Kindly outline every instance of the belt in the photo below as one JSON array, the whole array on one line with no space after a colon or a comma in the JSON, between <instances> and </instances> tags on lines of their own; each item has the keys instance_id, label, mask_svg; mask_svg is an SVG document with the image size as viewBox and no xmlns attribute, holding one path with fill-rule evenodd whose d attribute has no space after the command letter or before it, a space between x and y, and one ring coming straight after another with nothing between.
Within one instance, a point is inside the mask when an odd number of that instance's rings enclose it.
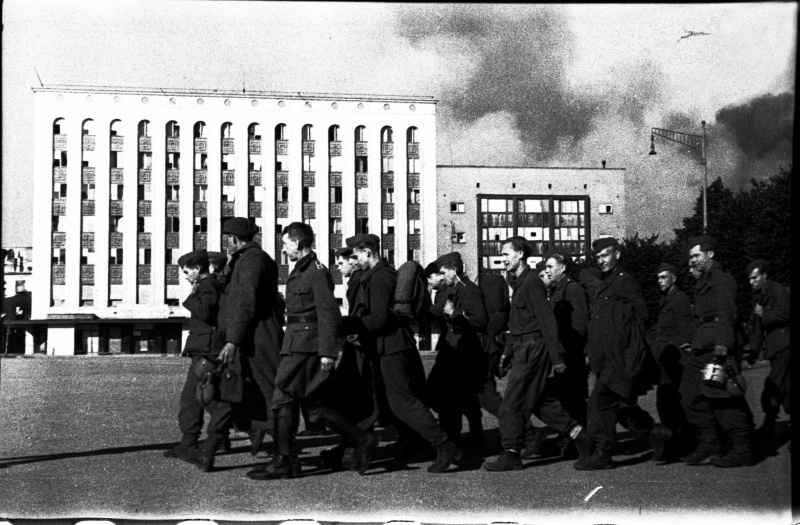
<instances>
[{"instance_id":1,"label":"belt","mask_svg":"<svg viewBox=\"0 0 800 525\"><path fill-rule=\"evenodd\" d=\"M314 323L318 322L317 321L317 315L287 315L286 319L286 323L289 324Z\"/></svg>"}]
</instances>

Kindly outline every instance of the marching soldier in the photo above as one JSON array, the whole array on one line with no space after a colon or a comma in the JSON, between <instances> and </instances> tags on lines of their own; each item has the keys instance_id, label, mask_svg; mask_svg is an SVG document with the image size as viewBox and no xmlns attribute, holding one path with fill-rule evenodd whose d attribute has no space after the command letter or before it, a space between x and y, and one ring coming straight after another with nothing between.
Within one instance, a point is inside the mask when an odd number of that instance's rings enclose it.
<instances>
[{"instance_id":1,"label":"marching soldier","mask_svg":"<svg viewBox=\"0 0 800 525\"><path fill-rule=\"evenodd\" d=\"M486 317L481 290L463 273L463 263L460 253L453 252L437 258L436 264L446 287L443 293L437 293L437 303L433 315L446 327L446 331L440 336L436 347L437 357L428 379L428 385L432 407L439 413L439 424L453 442L460 443L462 414L467 417L470 429L470 440L481 447L485 444L482 427L482 415L478 397L488 365L478 333L485 330Z\"/></svg>"},{"instance_id":2,"label":"marching soldier","mask_svg":"<svg viewBox=\"0 0 800 525\"><path fill-rule=\"evenodd\" d=\"M288 277L286 285L286 311L287 317L286 334L281 352L282 356L275 381L276 388L271 407L274 411L276 452L271 463L264 469L255 469L248 472L248 478L261 480L293 477L292 445L296 414L294 407L297 402L305 401L312 423L320 421L341 435L343 440L356 450L355 456L356 468L361 475L367 470L373 453L379 442L379 436L360 429L340 412L329 405L336 361L341 347L340 329L342 316L333 293L334 285L330 274L311 249L314 239L313 230L307 224L295 222L285 228L282 235L283 251L295 265Z\"/></svg>"},{"instance_id":3,"label":"marching soldier","mask_svg":"<svg viewBox=\"0 0 800 525\"><path fill-rule=\"evenodd\" d=\"M715 465L723 467L735 467L749 464L752 458L751 437L753 423L752 414L741 389L734 395L727 388L704 384L704 372L707 368L713 371L713 365L723 366L735 375L740 369L740 357L734 354L736 314L736 280L715 261L716 242L713 237L705 235L693 237L689 240L689 264L697 281L693 314L697 327L692 338L691 351L686 360L680 388L680 393L688 422L697 428L699 443L693 452L681 458L683 462L692 465L703 463L710 458ZM721 428L731 447L724 456L720 456L721 449L717 434L717 425Z\"/></svg>"},{"instance_id":4,"label":"marching soldier","mask_svg":"<svg viewBox=\"0 0 800 525\"><path fill-rule=\"evenodd\" d=\"M242 217L235 217L226 221L223 226L223 233L230 234L230 247L233 251L228 264L228 271L223 274L224 290L220 304L220 331L224 333L226 343L220 352L219 359L231 362L241 371L244 384L241 403L232 404L233 424L240 430L248 432L251 442L251 454L255 456L261 446L266 431L272 431L268 406L274 392L275 379L283 336L281 307L278 291L278 267L274 260L252 240L259 229L252 221Z\"/></svg>"},{"instance_id":5,"label":"marching soldier","mask_svg":"<svg viewBox=\"0 0 800 525\"><path fill-rule=\"evenodd\" d=\"M656 394L656 406L660 422L666 429L661 431L669 434L670 440L676 443L686 442L686 416L681 402L679 390L683 373L683 351L691 348L691 343L695 327L691 311L691 305L687 296L677 285L677 269L669 263L662 262L657 269L657 282L662 294L659 303L659 313L657 323L650 334L650 344L654 359L658 365L658 384ZM653 449L652 460L657 461L663 459L664 453L663 441L659 441Z\"/></svg>"},{"instance_id":6,"label":"marching soldier","mask_svg":"<svg viewBox=\"0 0 800 525\"><path fill-rule=\"evenodd\" d=\"M529 243L522 237L512 237L502 243L502 252L507 272L515 276L509 323L509 332L501 362L503 367L510 362L506 388L501 405L500 418L500 430L504 451L496 461L485 463L484 468L490 471L522 470L521 450L525 444L525 429L531 414L535 414L552 428L562 433L569 434L583 455L587 442L586 431L564 408L546 387L547 380L551 373L561 374L565 372L564 351L558 339L558 330L555 318L546 296L544 285L527 263L531 250Z\"/></svg>"},{"instance_id":7,"label":"marching soldier","mask_svg":"<svg viewBox=\"0 0 800 525\"><path fill-rule=\"evenodd\" d=\"M758 259L747 265L747 274L754 293L753 298L754 305L751 317L752 335L751 343L754 351L758 353L763 350L770 363L770 373L766 379L761 398L761 403L765 416L762 426L756 431L756 435L760 440L771 441L774 437L774 427L781 405L788 415L790 411L790 312L789 293L783 286L769 279L767 264L764 260Z\"/></svg>"},{"instance_id":8,"label":"marching soldier","mask_svg":"<svg viewBox=\"0 0 800 525\"><path fill-rule=\"evenodd\" d=\"M663 441L666 437L660 432L652 433L654 419L637 404L638 395L643 394L649 385L646 365L648 357L643 326L649 312L637 282L619 266L621 251L617 240L610 237L596 239L591 246L603 274L602 281L596 284L586 271L587 286L592 289L592 319L589 325L586 352L596 380L588 401L587 412L588 432L594 449L590 457L579 460L573 467L579 470L613 469L612 451L616 441L617 422L640 436L650 436L651 440Z\"/></svg>"},{"instance_id":9,"label":"marching soldier","mask_svg":"<svg viewBox=\"0 0 800 525\"><path fill-rule=\"evenodd\" d=\"M410 441L408 434L412 430L437 449L437 460L428 467L428 472L436 473L444 471L462 456L460 449L441 429L423 399L426 397L424 368L410 329L401 325L396 315L391 310L396 284L396 273L380 255L380 239L374 234L358 234L353 241L353 253L362 272L360 285L353 315L348 317L345 324L347 333L357 335L359 341L366 351L377 356L377 363L382 381L380 394L384 396L394 417L402 423L398 431L405 440Z\"/></svg>"}]
</instances>

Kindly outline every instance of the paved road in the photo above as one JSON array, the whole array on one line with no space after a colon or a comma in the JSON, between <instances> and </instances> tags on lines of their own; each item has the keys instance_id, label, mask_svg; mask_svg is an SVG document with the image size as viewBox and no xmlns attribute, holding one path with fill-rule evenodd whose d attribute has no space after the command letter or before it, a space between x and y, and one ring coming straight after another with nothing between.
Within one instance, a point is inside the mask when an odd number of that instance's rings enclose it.
<instances>
[{"instance_id":1,"label":"paved road","mask_svg":"<svg viewBox=\"0 0 800 525\"><path fill-rule=\"evenodd\" d=\"M691 467L678 463L659 466L650 462L648 446L624 434L619 447L618 469L596 472L575 471L571 462L551 459L533 460L520 472L492 473L480 469L480 460L455 472L438 475L427 474L425 462L404 467L392 460L392 444L382 445L373 467L365 477L352 472L316 472L318 451L335 443L333 437L304 438L304 476L290 480L263 482L251 481L243 475L251 466L266 460L249 456L247 435L237 433L232 453L218 458L216 471L205 475L182 461L162 458L162 451L174 445L179 437L176 420L177 400L187 366L186 359L165 356L37 357L3 359L0 386L0 519L77 517L156 519L211 518L221 520L277 520L309 517L320 521L379 522L402 519L431 523L548 522L674 523L679 519L701 520L705 523L762 522L789 523L791 519L791 452L787 449L788 421L785 415L781 424L784 437L777 452L748 468L722 469L711 466ZM761 417L757 402L767 370L764 362L744 373L752 387L747 395L759 424ZM496 452L499 441L496 422L488 414L483 421ZM654 414L654 397L651 392L641 403ZM384 441L392 441L391 431L383 431ZM426 368L430 368L433 357L425 355Z\"/></svg>"}]
</instances>

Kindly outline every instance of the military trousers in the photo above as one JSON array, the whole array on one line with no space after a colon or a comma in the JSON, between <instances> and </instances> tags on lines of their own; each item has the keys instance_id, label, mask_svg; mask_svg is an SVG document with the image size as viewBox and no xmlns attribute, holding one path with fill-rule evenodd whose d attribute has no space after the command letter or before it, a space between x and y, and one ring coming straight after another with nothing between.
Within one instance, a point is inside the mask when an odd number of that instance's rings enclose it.
<instances>
[{"instance_id":1,"label":"military trousers","mask_svg":"<svg viewBox=\"0 0 800 525\"><path fill-rule=\"evenodd\" d=\"M241 403L232 404L234 426L240 431L263 430L269 432L273 431L272 412L269 407L274 394L277 369L281 358L277 349L267 349L261 345L250 351L240 350L239 355L244 389Z\"/></svg>"},{"instance_id":2,"label":"military trousers","mask_svg":"<svg viewBox=\"0 0 800 525\"><path fill-rule=\"evenodd\" d=\"M433 446L437 446L448 440L448 436L440 427L424 400L427 399L425 373L421 358L416 347L395 353L378 356L378 363L383 391L387 405L394 418L399 421L401 428L397 428L400 434L406 434L408 429L416 433ZM402 428L403 424L407 429Z\"/></svg>"},{"instance_id":3,"label":"military trousers","mask_svg":"<svg viewBox=\"0 0 800 525\"><path fill-rule=\"evenodd\" d=\"M765 380L764 389L762 392L761 401L762 408L765 414L777 415L782 405L785 413L790 414L790 352L788 348L774 354L770 359L770 371L768 376Z\"/></svg>"},{"instance_id":4,"label":"military trousers","mask_svg":"<svg viewBox=\"0 0 800 525\"><path fill-rule=\"evenodd\" d=\"M656 389L656 407L660 423L674 431L685 426L686 418L680 395L680 386L683 373L682 351L673 345L663 347L658 359L659 375L659 383Z\"/></svg>"},{"instance_id":5,"label":"military trousers","mask_svg":"<svg viewBox=\"0 0 800 525\"><path fill-rule=\"evenodd\" d=\"M553 429L563 433L571 431L578 423L566 410L555 395L552 384L548 384L548 377L552 371L551 362L542 342L513 343L513 354L507 378L507 384L502 399L499 422L502 446L506 449L521 450L525 446L526 428L530 427L530 415L535 415Z\"/></svg>"},{"instance_id":6,"label":"military trousers","mask_svg":"<svg viewBox=\"0 0 800 525\"><path fill-rule=\"evenodd\" d=\"M704 367L715 359L711 349L695 350L685 359L685 366L680 389L680 393L686 416L687 421L697 429L701 435L708 435L715 434L717 424L723 430L729 439L748 443L753 429L753 416L749 406L744 396L730 396L725 389L718 389L702 385Z\"/></svg>"},{"instance_id":7,"label":"military trousers","mask_svg":"<svg viewBox=\"0 0 800 525\"><path fill-rule=\"evenodd\" d=\"M648 435L654 424L653 418L636 403L636 399L627 399L616 393L598 379L589 397L587 412L587 432L595 448L601 449L610 455L616 442L616 427L618 423L640 436Z\"/></svg>"},{"instance_id":8,"label":"military trousers","mask_svg":"<svg viewBox=\"0 0 800 525\"><path fill-rule=\"evenodd\" d=\"M192 370L197 362L204 358L198 356L191 356L191 363L180 398L180 404L178 414L178 422L180 431L186 436L192 436L196 439L201 434L204 422L204 412L208 412L210 417L206 431L207 435L222 438L228 435L231 424L231 405L226 402L214 400L205 408L196 398L195 391L199 381Z\"/></svg>"}]
</instances>

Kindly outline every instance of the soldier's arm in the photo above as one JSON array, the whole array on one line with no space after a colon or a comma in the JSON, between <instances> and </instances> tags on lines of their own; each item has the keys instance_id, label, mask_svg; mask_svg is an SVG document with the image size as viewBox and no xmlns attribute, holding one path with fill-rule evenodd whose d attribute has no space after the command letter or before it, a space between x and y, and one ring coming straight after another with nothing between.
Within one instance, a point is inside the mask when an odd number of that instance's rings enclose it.
<instances>
[{"instance_id":1,"label":"soldier's arm","mask_svg":"<svg viewBox=\"0 0 800 525\"><path fill-rule=\"evenodd\" d=\"M555 366L563 364L563 358L564 350L558 338L558 331L557 322L551 306L548 300L544 286L540 279L531 279L529 285L523 290L518 290L517 293L523 291L527 293L527 300L537 320L544 340L545 346L550 356L553 365Z\"/></svg>"},{"instance_id":2,"label":"soldier's arm","mask_svg":"<svg viewBox=\"0 0 800 525\"><path fill-rule=\"evenodd\" d=\"M764 307L762 317L762 322L765 327L772 325L789 323L790 317L790 298L784 287L777 283L773 284L771 292L773 299L772 301L767 301Z\"/></svg>"},{"instance_id":3,"label":"soldier's arm","mask_svg":"<svg viewBox=\"0 0 800 525\"><path fill-rule=\"evenodd\" d=\"M588 304L586 294L583 288L580 284L572 282L566 289L566 299L572 307L571 318L571 326L572 330L578 333L582 338L586 337L588 327L589 317Z\"/></svg>"},{"instance_id":4,"label":"soldier's arm","mask_svg":"<svg viewBox=\"0 0 800 525\"><path fill-rule=\"evenodd\" d=\"M483 328L486 324L487 320L482 294L478 288L465 287L461 292L464 298L463 307L454 310L452 316L454 320L462 316L472 328Z\"/></svg>"},{"instance_id":5,"label":"soldier's arm","mask_svg":"<svg viewBox=\"0 0 800 525\"><path fill-rule=\"evenodd\" d=\"M638 322L643 324L648 320L649 314L647 304L641 292L639 285L636 280L631 277L623 280L623 281L620 285L619 294L624 298L632 303Z\"/></svg>"},{"instance_id":6,"label":"soldier's arm","mask_svg":"<svg viewBox=\"0 0 800 525\"><path fill-rule=\"evenodd\" d=\"M714 285L717 316L719 318L718 329L716 337L715 345L732 349L735 344L735 327L737 314L736 309L736 294L737 284L733 277L726 273L721 273L715 280Z\"/></svg>"},{"instance_id":7,"label":"soldier's arm","mask_svg":"<svg viewBox=\"0 0 800 525\"><path fill-rule=\"evenodd\" d=\"M241 345L244 341L249 327L255 315L256 301L256 291L259 287L262 270L262 266L258 260L244 260L240 259L237 263L238 279L231 281L226 289L226 342Z\"/></svg>"},{"instance_id":8,"label":"soldier's arm","mask_svg":"<svg viewBox=\"0 0 800 525\"><path fill-rule=\"evenodd\" d=\"M443 290L436 293L433 305L431 307L428 312L428 315L435 318L444 318L444 306L446 302L446 292L447 291Z\"/></svg>"},{"instance_id":9,"label":"soldier's arm","mask_svg":"<svg viewBox=\"0 0 800 525\"><path fill-rule=\"evenodd\" d=\"M386 327L388 320L390 305L390 301L394 294L394 287L391 278L380 274L384 272L378 272L369 280L369 303L370 313L357 319L358 325L364 330L370 332L380 331Z\"/></svg>"},{"instance_id":10,"label":"soldier's arm","mask_svg":"<svg viewBox=\"0 0 800 525\"><path fill-rule=\"evenodd\" d=\"M340 346L339 336L342 319L341 313L333 292L334 286L330 273L324 267L310 275L310 285L317 317L318 335L318 356L337 359Z\"/></svg>"},{"instance_id":11,"label":"soldier's arm","mask_svg":"<svg viewBox=\"0 0 800 525\"><path fill-rule=\"evenodd\" d=\"M217 310L219 299L219 294L217 288L205 282L203 285L198 287L196 291L191 293L183 302L183 306L194 316L208 324L216 325Z\"/></svg>"},{"instance_id":12,"label":"soldier's arm","mask_svg":"<svg viewBox=\"0 0 800 525\"><path fill-rule=\"evenodd\" d=\"M695 329L694 317L692 316L691 305L687 296L683 293L677 293L673 303L673 311L678 323L682 336L682 340L676 342L681 344L686 343L690 344L693 338Z\"/></svg>"}]
</instances>

